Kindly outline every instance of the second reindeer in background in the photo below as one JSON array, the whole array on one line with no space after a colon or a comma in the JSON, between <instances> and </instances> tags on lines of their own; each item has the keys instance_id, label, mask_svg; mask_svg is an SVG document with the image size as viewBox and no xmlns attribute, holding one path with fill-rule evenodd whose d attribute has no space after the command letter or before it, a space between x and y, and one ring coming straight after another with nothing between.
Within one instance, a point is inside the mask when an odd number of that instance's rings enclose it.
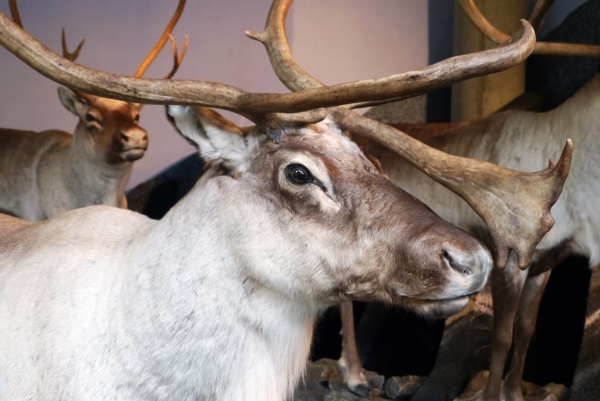
<instances>
[{"instance_id":1,"label":"second reindeer in background","mask_svg":"<svg viewBox=\"0 0 600 401\"><path fill-rule=\"evenodd\" d=\"M90 205L105 205L126 208L127 203L124 192L133 167L133 162L142 158L148 146L148 135L145 129L139 126L140 104L98 97L62 87L58 87L59 98L64 107L80 119L73 134L57 130L37 132L8 129L0 129L0 211L28 220L45 220L66 211ZM173 41L174 67L165 78L170 78L176 73L187 48L187 38L180 56L170 34L182 13L187 0L180 0L176 10L161 38L140 66L134 76L141 77L169 39ZM62 43L63 57L75 62L83 44L83 40L72 54L68 52L63 29ZM10 5L13 21L22 26L15 0L11 0Z\"/></svg>"}]
</instances>

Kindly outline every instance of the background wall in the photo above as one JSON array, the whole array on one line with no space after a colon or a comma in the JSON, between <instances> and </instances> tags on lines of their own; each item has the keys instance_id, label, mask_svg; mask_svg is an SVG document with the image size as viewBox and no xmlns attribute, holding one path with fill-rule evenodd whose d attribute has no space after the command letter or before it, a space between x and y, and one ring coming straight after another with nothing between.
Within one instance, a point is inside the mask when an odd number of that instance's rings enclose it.
<instances>
[{"instance_id":1,"label":"background wall","mask_svg":"<svg viewBox=\"0 0 600 401\"><path fill-rule=\"evenodd\" d=\"M376 77L420 68L451 55L453 8L452 0L299 0L293 5L288 18L289 38L298 61L312 74L328 84ZM68 41L72 49L82 37L87 41L77 62L94 68L124 74L132 74L158 38L177 5L177 0L148 1L144 0L119 1L115 0L20 0L21 16L26 29L53 50L60 50L60 29L66 27ZM245 37L244 30L262 30L271 0L190 0L174 33L176 40L181 44L186 33L191 39L187 56L176 77L224 82L250 91L273 92L286 92L272 71L262 45ZM72 131L77 119L61 107L56 94L57 85L32 70L0 47L0 126L32 130L55 128ZM165 117L161 106L145 106L140 122L150 133L150 148L145 157L136 163L130 188L195 150L175 134ZM146 77L161 77L171 68L171 55L167 49L147 72ZM564 13L580 4L584 0L558 0L549 22L554 25L564 17ZM244 123L240 117L228 114L237 124ZM8 13L8 4L2 3L0 11Z\"/></svg>"}]
</instances>

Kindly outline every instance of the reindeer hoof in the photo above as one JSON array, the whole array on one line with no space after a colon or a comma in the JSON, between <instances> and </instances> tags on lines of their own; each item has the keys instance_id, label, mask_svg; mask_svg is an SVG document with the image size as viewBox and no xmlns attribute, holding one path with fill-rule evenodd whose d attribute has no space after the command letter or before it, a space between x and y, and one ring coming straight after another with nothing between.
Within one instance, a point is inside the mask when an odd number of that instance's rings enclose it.
<instances>
[{"instance_id":1,"label":"reindeer hoof","mask_svg":"<svg viewBox=\"0 0 600 401\"><path fill-rule=\"evenodd\" d=\"M363 397L368 397L370 393L370 386L363 384L359 384L352 386L348 385L349 390L354 393Z\"/></svg>"}]
</instances>

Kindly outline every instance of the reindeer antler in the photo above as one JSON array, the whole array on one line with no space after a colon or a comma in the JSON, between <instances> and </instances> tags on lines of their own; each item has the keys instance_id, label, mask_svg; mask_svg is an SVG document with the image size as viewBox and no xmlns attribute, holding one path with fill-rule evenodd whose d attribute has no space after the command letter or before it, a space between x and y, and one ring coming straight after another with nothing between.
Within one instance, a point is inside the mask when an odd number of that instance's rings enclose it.
<instances>
[{"instance_id":1,"label":"reindeer antler","mask_svg":"<svg viewBox=\"0 0 600 401\"><path fill-rule=\"evenodd\" d=\"M537 33L543 24L547 13L554 3L555 0L537 0L529 20L528 20L536 32Z\"/></svg>"},{"instance_id":2,"label":"reindeer antler","mask_svg":"<svg viewBox=\"0 0 600 401\"><path fill-rule=\"evenodd\" d=\"M65 34L65 30L63 27L62 31L61 38L62 51L63 57L69 60L74 62L80 54L82 47L85 42L85 38L79 43L74 52L69 52L67 47ZM20 14L16 0L9 0L9 8L11 13L12 21L20 27L24 29Z\"/></svg>"},{"instance_id":3,"label":"reindeer antler","mask_svg":"<svg viewBox=\"0 0 600 401\"><path fill-rule=\"evenodd\" d=\"M142 62L133 76L137 78L141 78L153 61L154 61L169 39L171 40L173 46L174 60L174 64L172 69L164 79L170 79L176 73L186 52L188 44L188 38L186 34L184 45L180 56L177 55L177 47L175 41L171 35L173 30L182 14L187 0L180 0L176 9L162 35L154 47Z\"/></svg>"},{"instance_id":4,"label":"reindeer antler","mask_svg":"<svg viewBox=\"0 0 600 401\"><path fill-rule=\"evenodd\" d=\"M579 56L593 58L600 58L600 45L577 44L539 41L534 46L533 54L544 55ZM474 3L474 0L460 0L461 6L476 27L489 39L498 44L505 43L510 37L490 23ZM547 12L552 4L554 0L538 0L534 8L532 15L530 19L536 28L536 30L540 28Z\"/></svg>"},{"instance_id":5,"label":"reindeer antler","mask_svg":"<svg viewBox=\"0 0 600 401\"><path fill-rule=\"evenodd\" d=\"M73 52L69 52L68 49L66 41L65 33L65 29L63 27L61 35L61 41L62 51L63 57L73 62L77 59L85 42L85 39L82 39L81 41Z\"/></svg>"},{"instance_id":6,"label":"reindeer antler","mask_svg":"<svg viewBox=\"0 0 600 401\"><path fill-rule=\"evenodd\" d=\"M173 53L173 66L171 70L163 79L170 79L174 76L178 69L186 53L188 46L189 42L187 34L185 35L183 48L180 54L178 56L178 50L176 42L174 38L169 33L169 39L171 40Z\"/></svg>"},{"instance_id":7,"label":"reindeer antler","mask_svg":"<svg viewBox=\"0 0 600 401\"><path fill-rule=\"evenodd\" d=\"M16 1L17 0L9 0L9 7L12 19L16 24L22 28L23 28L22 19L21 21L20 15Z\"/></svg>"},{"instance_id":8,"label":"reindeer antler","mask_svg":"<svg viewBox=\"0 0 600 401\"><path fill-rule=\"evenodd\" d=\"M69 52L67 47L65 35L65 30L63 27L62 31L61 38L62 51L63 57L73 62L76 60L79 55L83 45L85 42L85 38L79 43L74 52ZM16 0L9 0L9 6L11 14L12 19L19 27L23 28L23 26L18 7Z\"/></svg>"},{"instance_id":9,"label":"reindeer antler","mask_svg":"<svg viewBox=\"0 0 600 401\"><path fill-rule=\"evenodd\" d=\"M535 35L530 25L524 21L522 30L507 44L496 49L451 58L420 70L373 80L360 81L326 87L303 71L293 59L286 40L283 25L291 0L274 1L269 16L283 26L277 27L267 26L266 33L252 35L259 39L262 35L279 78L296 93L284 94L249 93L231 86L203 81L157 80L125 77L94 70L68 62L45 47L0 13L0 43L30 66L51 79L89 93L126 100L148 103L173 103L214 107L230 110L262 123L280 124L279 116L269 115L275 112L297 112L358 102L383 101L417 95L467 78L507 69L524 60L533 50ZM345 127L357 134L367 136L389 147L434 178L465 198L486 221L497 245L497 263L503 267L511 249L518 253L521 267L526 267L531 260L533 249L554 223L548 211L560 192L569 167L571 147L569 143L558 165L539 173L520 173L490 164L448 155L430 148L392 128L359 116L347 109L339 107L328 111ZM322 112L312 112L291 117L308 121L324 117Z\"/></svg>"},{"instance_id":10,"label":"reindeer antler","mask_svg":"<svg viewBox=\"0 0 600 401\"><path fill-rule=\"evenodd\" d=\"M506 69L524 60L531 52L535 39L533 31L527 23L515 37L514 41L504 47L480 52L475 58L471 55L457 56L429 66L421 70L399 74L372 80L358 81L321 88L314 88L287 94L249 93L233 86L205 81L187 80L162 80L127 77L96 70L68 62L21 29L0 12L0 44L37 71L58 83L68 83L70 87L96 95L151 104L173 103L214 107L250 115L262 115L276 112L293 113L356 102L360 100L377 101L417 95L472 77Z\"/></svg>"},{"instance_id":11,"label":"reindeer antler","mask_svg":"<svg viewBox=\"0 0 600 401\"><path fill-rule=\"evenodd\" d=\"M551 164L546 170L536 173L522 173L491 164L445 154L409 137L400 131L342 108L329 110L337 122L352 133L374 140L394 151L422 171L463 198L484 220L490 231L496 247L498 266L503 268L512 249L519 255L519 265L523 268L529 265L536 246L553 224L550 209L558 198L569 171L573 144L568 140L558 164ZM270 9L264 32L258 33L246 32L248 36L261 42L265 45L275 72L284 85L294 91L323 86L319 81L311 76L294 61L285 32L285 20L292 0L275 0ZM481 54L477 52L475 59Z\"/></svg>"}]
</instances>

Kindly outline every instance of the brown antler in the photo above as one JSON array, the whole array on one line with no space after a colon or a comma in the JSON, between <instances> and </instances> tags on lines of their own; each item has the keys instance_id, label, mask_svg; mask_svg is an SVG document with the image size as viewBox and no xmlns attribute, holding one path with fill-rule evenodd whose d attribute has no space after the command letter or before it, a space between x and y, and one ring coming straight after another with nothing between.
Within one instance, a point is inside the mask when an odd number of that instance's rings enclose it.
<instances>
[{"instance_id":1,"label":"brown antler","mask_svg":"<svg viewBox=\"0 0 600 401\"><path fill-rule=\"evenodd\" d=\"M187 0L180 0L176 9L160 39L154 47L142 62L133 76L137 78L142 77L145 72L161 51L169 39L172 40L174 56L174 64L172 70L164 79L168 79L174 76L186 52L188 44L188 39L186 35L184 46L180 56L178 58L176 43L171 35L173 30L182 14Z\"/></svg>"},{"instance_id":2,"label":"brown antler","mask_svg":"<svg viewBox=\"0 0 600 401\"><path fill-rule=\"evenodd\" d=\"M263 122L277 123L277 119L266 114L277 112L297 112L357 102L386 100L405 97L426 92L467 78L499 71L510 67L525 59L533 49L535 35L530 25L523 21L523 28L511 42L500 48L448 59L420 70L373 80L360 81L325 87L301 70L293 60L286 42L273 50L270 54L281 54L281 63L292 63L283 69L274 61L275 67L284 83L298 92L287 94L271 94L251 93L226 85L200 81L180 81L137 79L97 71L70 63L49 50L0 14L0 43L9 50L39 72L60 83L67 82L70 87L97 95L147 103L173 103L216 107L233 111ZM571 148L567 145L567 150L559 165L552 169L536 174L517 173L494 165L446 155L414 140L384 125L359 117L347 109L338 108L331 111L343 125L358 134L369 135L374 139L390 147L435 178L457 192L466 192L459 187L469 188L464 195L484 217L496 240L499 266L503 266L510 249L514 249L519 255L521 266L529 265L534 247L552 224L549 208L559 194L569 166ZM290 1L274 2L270 15L280 15L283 22ZM513 205L513 201L504 202L503 197L514 198L515 183L523 182L520 199L523 206ZM324 114L317 112L299 116L306 120L321 118ZM374 129L394 134L387 135L361 132ZM525 219L516 226L507 227L506 221ZM285 31L281 27L274 30L285 40ZM516 240L514 233L520 230L526 232ZM466 167L469 171L460 175L458 170ZM538 201L541 190L546 198ZM291 57L284 57L286 48ZM253 35L268 37L269 33ZM495 215L504 212L501 217Z\"/></svg>"},{"instance_id":3,"label":"brown antler","mask_svg":"<svg viewBox=\"0 0 600 401\"><path fill-rule=\"evenodd\" d=\"M85 38L79 43L74 52L69 52L67 47L65 35L65 30L63 27L61 36L62 52L64 58L74 62L79 55L83 45L85 41ZM11 14L12 19L19 27L23 28L23 24L21 19L16 0L9 0L9 6Z\"/></svg>"},{"instance_id":4,"label":"brown antler","mask_svg":"<svg viewBox=\"0 0 600 401\"><path fill-rule=\"evenodd\" d=\"M66 41L65 33L65 29L63 27L61 35L61 41L62 51L63 57L73 62L77 59L85 42L85 38L81 41L73 52L69 52L68 49Z\"/></svg>"},{"instance_id":5,"label":"brown antler","mask_svg":"<svg viewBox=\"0 0 600 401\"><path fill-rule=\"evenodd\" d=\"M189 80L162 80L127 77L100 71L70 63L40 43L0 13L0 44L37 71L58 83L67 84L72 88L96 95L151 104L172 103L213 107L234 111L241 114L260 115L276 112L293 113L362 101L376 101L413 96L451 84L467 78L504 70L524 60L530 53L535 42L535 35L528 24L516 35L513 42L501 48L479 52L477 59L469 55L454 57L419 70L371 80L358 81L321 88L314 88L287 94L250 93L231 86L212 82Z\"/></svg>"},{"instance_id":6,"label":"brown antler","mask_svg":"<svg viewBox=\"0 0 600 401\"><path fill-rule=\"evenodd\" d=\"M20 15L16 1L17 0L9 0L9 7L12 19L16 24L22 28L23 28L22 19L21 21Z\"/></svg>"},{"instance_id":7,"label":"brown antler","mask_svg":"<svg viewBox=\"0 0 600 401\"><path fill-rule=\"evenodd\" d=\"M529 20L528 20L537 33L541 27L548 12L554 3L555 0L538 0L535 5Z\"/></svg>"},{"instance_id":8,"label":"brown antler","mask_svg":"<svg viewBox=\"0 0 600 401\"><path fill-rule=\"evenodd\" d=\"M488 163L449 155L429 147L386 125L359 115L349 110L340 107L329 110L336 121L352 133L374 140L394 151L425 173L463 198L483 218L491 233L496 247L498 267L504 267L511 249L518 253L520 266L524 268L530 264L534 249L545 234L554 224L549 210L557 200L569 171L573 144L568 141L558 164L551 163L546 170L535 173L522 173ZM248 36L262 42L265 46L278 77L291 90L300 90L324 85L311 76L296 63L290 50L285 31L285 19L292 0L275 0L271 8L264 31L260 33L247 32ZM470 56L472 60L477 60L481 52Z\"/></svg>"},{"instance_id":9,"label":"brown antler","mask_svg":"<svg viewBox=\"0 0 600 401\"><path fill-rule=\"evenodd\" d=\"M546 55L577 56L595 58L600 58L600 45L577 44L539 41L534 46L533 54ZM510 37L506 34L498 29L489 22L474 3L474 0L460 0L462 7L475 26L489 39L498 44L505 43ZM535 7L530 20L534 22L539 29L547 12L554 1L538 0Z\"/></svg>"},{"instance_id":10,"label":"brown antler","mask_svg":"<svg viewBox=\"0 0 600 401\"><path fill-rule=\"evenodd\" d=\"M186 34L184 41L184 45L182 49L181 54L178 55L178 50L176 42L172 35L169 35L169 39L171 40L173 53L173 66L171 70L163 79L171 79L175 74L179 68L187 50L189 42Z\"/></svg>"}]
</instances>

